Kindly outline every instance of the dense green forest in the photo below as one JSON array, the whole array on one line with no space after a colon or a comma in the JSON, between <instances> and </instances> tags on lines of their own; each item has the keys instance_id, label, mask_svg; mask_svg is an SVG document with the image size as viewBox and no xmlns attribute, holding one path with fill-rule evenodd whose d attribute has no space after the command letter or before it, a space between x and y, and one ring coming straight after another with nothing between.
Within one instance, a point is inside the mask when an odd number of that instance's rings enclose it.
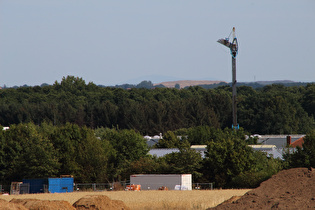
<instances>
[{"instance_id":1,"label":"dense green forest","mask_svg":"<svg viewBox=\"0 0 315 210\"><path fill-rule=\"evenodd\" d=\"M238 118L241 128L237 130L231 129L231 87L223 86L212 89L207 89L200 87L191 87L183 89L169 88L134 88L126 90L119 88L97 86L92 83L87 84L80 78L69 76L51 86L10 88L0 90L0 126L11 126L7 131L0 128L0 185L8 185L12 181L20 181L24 178L58 177L63 174L73 174L77 183L92 182L109 182L127 180L130 174L139 173L193 173L193 182L214 182L216 187L255 187L261 182L284 168L297 167L315 167L315 127L314 123L315 109L315 84L287 87L283 85L270 85L255 89L247 86L238 86ZM283 160L268 157L263 153L254 151L246 145L255 143L255 138L244 138L252 133L271 134L306 133L305 144L294 153L286 153ZM163 132L163 137L156 146L160 148L179 148L179 152L159 158L148 155L148 147L143 135L153 135ZM207 145L206 157L202 158L200 154L190 148L194 143ZM179 140L177 136L185 136Z\"/></svg>"},{"instance_id":2,"label":"dense green forest","mask_svg":"<svg viewBox=\"0 0 315 210\"><path fill-rule=\"evenodd\" d=\"M130 129L104 128L90 129L85 126L81 127L75 124L66 123L65 125L55 126L50 123L43 123L39 126L32 123L22 123L12 126L7 130L0 130L0 185L8 187L12 181L20 181L25 178L35 178L58 177L63 174L70 174L74 176L76 183L111 183L115 181L127 181L131 174L143 173L152 174L171 174L175 173L184 174L188 173L193 174L193 183L215 183L215 187L234 188L241 188L256 187L263 181L269 178L280 170L292 167L315 167L315 129L305 137L305 144L294 153L286 153L284 160L267 157L264 153L252 150L248 145L256 142L255 138L245 138L246 133L243 129L235 130L228 128L223 130L207 126L200 126L166 132L163 139L158 142L157 147L179 148L179 152L169 154L159 158L149 155L146 140L137 132ZM194 143L207 145L207 150L204 158L195 150L189 148ZM184 134L186 138L178 139L176 134Z\"/></svg>"},{"instance_id":3,"label":"dense green forest","mask_svg":"<svg viewBox=\"0 0 315 210\"><path fill-rule=\"evenodd\" d=\"M91 128L106 127L118 127L122 129L133 129L144 135L153 135L176 129L205 125L223 129L232 125L231 86L222 86L212 89L205 89L199 86L182 89L170 88L156 88L152 89L142 88L133 88L126 90L121 88L105 87L100 87L92 83L86 84L82 78L68 76L59 83L56 81L54 85L49 86L21 87L16 89L12 88L0 90L0 125L5 126L22 123L32 122L38 125L44 122L51 122L55 125L63 125L68 122ZM315 105L315 84L309 84L305 86L286 87L282 85L270 85L255 89L247 86L241 86L237 88L238 94L238 121L241 127L250 133L269 134L283 134L306 133L314 127Z\"/></svg>"},{"instance_id":4,"label":"dense green forest","mask_svg":"<svg viewBox=\"0 0 315 210\"><path fill-rule=\"evenodd\" d=\"M44 122L39 126L32 123L23 123L16 125L12 125L9 130L0 131L0 184L8 185L13 181L20 181L25 178L57 177L62 174L73 174L77 183L92 182L109 182L127 180L132 173L192 173L194 182L216 182L216 187L255 186L261 181L269 177L274 173L283 168L283 162L277 159L267 158L266 154L255 152L247 145L248 141L244 139L245 134L242 129L236 132L229 129L222 130L204 126L180 130L181 133L187 134L187 138L183 140L176 138L174 132L168 131L164 140L172 141L174 145L180 149L180 153L174 153L158 158L148 155L148 146L143 136L133 130L111 128L100 128L93 130L84 126L80 127L75 124L67 123L61 126L55 126ZM200 137L209 140L204 141L208 146L206 158L202 159L200 153L190 149L191 142L197 142ZM239 182L241 176L251 177L247 183ZM163 145L162 141L159 146Z\"/></svg>"}]
</instances>

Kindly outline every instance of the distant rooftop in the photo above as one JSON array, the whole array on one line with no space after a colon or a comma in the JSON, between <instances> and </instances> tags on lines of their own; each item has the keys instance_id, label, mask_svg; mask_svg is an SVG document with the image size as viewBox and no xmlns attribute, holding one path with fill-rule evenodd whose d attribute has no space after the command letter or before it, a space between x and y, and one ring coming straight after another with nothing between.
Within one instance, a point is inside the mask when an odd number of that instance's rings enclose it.
<instances>
[{"instance_id":1,"label":"distant rooftop","mask_svg":"<svg viewBox=\"0 0 315 210\"><path fill-rule=\"evenodd\" d=\"M305 134L301 134L295 135L296 134L292 135L259 135L258 138L258 143L265 145L275 145L278 149L283 148L287 146L287 136L291 136L291 144L295 142L297 140L305 136Z\"/></svg>"},{"instance_id":2,"label":"distant rooftop","mask_svg":"<svg viewBox=\"0 0 315 210\"><path fill-rule=\"evenodd\" d=\"M277 147L274 145L247 145L251 147L255 150L271 150Z\"/></svg>"}]
</instances>

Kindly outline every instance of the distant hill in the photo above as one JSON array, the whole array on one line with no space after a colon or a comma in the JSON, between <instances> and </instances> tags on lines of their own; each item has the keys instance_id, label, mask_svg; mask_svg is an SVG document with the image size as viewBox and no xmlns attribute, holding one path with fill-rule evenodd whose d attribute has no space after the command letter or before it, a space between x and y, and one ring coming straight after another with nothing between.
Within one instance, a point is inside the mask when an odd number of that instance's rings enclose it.
<instances>
[{"instance_id":1,"label":"distant hill","mask_svg":"<svg viewBox=\"0 0 315 210\"><path fill-rule=\"evenodd\" d=\"M206 85L210 85L222 83L226 83L227 84L226 82L222 81L203 80L202 80L180 80L176 81L171 81L158 83L154 84L154 86L163 85L166 87L170 88L174 88L176 84L179 84L181 89L182 88L191 86Z\"/></svg>"},{"instance_id":2,"label":"distant hill","mask_svg":"<svg viewBox=\"0 0 315 210\"><path fill-rule=\"evenodd\" d=\"M263 81L249 82L250 83L256 83L264 85L277 84L285 84L294 83L298 83L290 80L275 80L273 81ZM244 83L246 83L245 81Z\"/></svg>"},{"instance_id":3,"label":"distant hill","mask_svg":"<svg viewBox=\"0 0 315 210\"><path fill-rule=\"evenodd\" d=\"M126 89L135 88L146 88L150 89L156 87L161 87L174 88L176 84L180 84L180 88L186 88L192 86L199 86L208 89L216 88L220 86L231 86L230 82L228 83L224 81L216 80L177 80L164 82L154 83L153 85L152 81L148 80L144 80L138 84L126 84L111 86L99 85L97 86L104 87L113 87ZM281 84L288 87L291 86L305 86L308 84L313 83L315 82L297 82L290 80L275 80L271 81L266 81L244 82L237 82L237 86L249 86L255 88L259 88L263 87L267 85L277 84ZM0 85L0 89L12 88L31 87L33 86L23 85L24 86L19 86L7 87L5 84L2 88ZM44 83L42 83L39 87L50 86L50 84Z\"/></svg>"}]
</instances>

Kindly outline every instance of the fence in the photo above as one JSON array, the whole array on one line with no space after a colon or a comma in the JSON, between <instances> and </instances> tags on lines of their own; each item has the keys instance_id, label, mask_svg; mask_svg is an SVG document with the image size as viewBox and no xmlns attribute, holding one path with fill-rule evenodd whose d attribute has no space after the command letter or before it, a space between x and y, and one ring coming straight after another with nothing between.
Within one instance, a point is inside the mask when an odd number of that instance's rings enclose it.
<instances>
[{"instance_id":1,"label":"fence","mask_svg":"<svg viewBox=\"0 0 315 210\"><path fill-rule=\"evenodd\" d=\"M78 183L74 185L74 191L102 191L111 190L113 189L112 184L104 183Z\"/></svg>"},{"instance_id":2,"label":"fence","mask_svg":"<svg viewBox=\"0 0 315 210\"><path fill-rule=\"evenodd\" d=\"M120 190L124 190L129 183L125 182L114 182L112 183L75 183L74 186L74 191L103 191Z\"/></svg>"},{"instance_id":3,"label":"fence","mask_svg":"<svg viewBox=\"0 0 315 210\"><path fill-rule=\"evenodd\" d=\"M103 191L120 190L124 190L129 183L127 182L115 182L113 183L78 183L74 184L74 191ZM192 189L195 190L213 190L214 188L214 183L193 183L192 185ZM20 187L20 191L19 194L24 194L29 192L29 186L27 185L23 185L23 183ZM10 185L0 185L0 193L10 192ZM44 186L44 191L42 192L48 192L47 186ZM174 189L169 189L172 190Z\"/></svg>"},{"instance_id":4,"label":"fence","mask_svg":"<svg viewBox=\"0 0 315 210\"><path fill-rule=\"evenodd\" d=\"M193 189L196 190L213 190L214 186L214 183L193 183Z\"/></svg>"},{"instance_id":5,"label":"fence","mask_svg":"<svg viewBox=\"0 0 315 210\"><path fill-rule=\"evenodd\" d=\"M131 183L123 182L116 182L114 183L76 183L75 186L74 191L104 191L119 190L123 190ZM193 183L192 185L192 189L195 190L213 190L214 186L214 183ZM163 184L160 185L163 186ZM169 189L172 190L174 189Z\"/></svg>"}]
</instances>

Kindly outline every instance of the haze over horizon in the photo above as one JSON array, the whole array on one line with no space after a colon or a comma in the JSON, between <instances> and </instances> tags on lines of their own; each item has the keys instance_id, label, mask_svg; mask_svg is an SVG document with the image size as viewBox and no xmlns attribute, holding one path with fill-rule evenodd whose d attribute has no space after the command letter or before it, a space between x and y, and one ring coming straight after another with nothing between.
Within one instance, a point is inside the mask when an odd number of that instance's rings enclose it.
<instances>
[{"instance_id":1,"label":"haze over horizon","mask_svg":"<svg viewBox=\"0 0 315 210\"><path fill-rule=\"evenodd\" d=\"M112 0L101 1L67 0L44 1L40 0L16 1L2 0L0 4L0 86L40 85L44 83L52 84L56 81L61 81L64 76L70 75L82 77L85 81L107 86L128 83L138 83L147 79L154 83L177 80L210 80L231 81L231 57L228 49L216 42L218 39L227 37L234 26L239 43L239 53L237 57L237 82L286 80L298 82L315 82L315 42L311 40L315 35L315 0L278 0L254 1L250 0L196 1L181 0L169 1L164 0L154 1L136 0L128 2L120 2Z\"/></svg>"}]
</instances>

